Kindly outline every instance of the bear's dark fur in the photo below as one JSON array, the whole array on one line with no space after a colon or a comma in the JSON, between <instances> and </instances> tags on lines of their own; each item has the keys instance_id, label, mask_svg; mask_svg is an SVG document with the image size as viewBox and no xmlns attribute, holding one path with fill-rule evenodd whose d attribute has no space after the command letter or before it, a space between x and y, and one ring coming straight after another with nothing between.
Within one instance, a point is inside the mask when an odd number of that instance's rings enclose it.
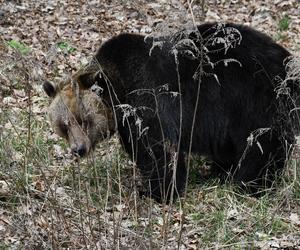
<instances>
[{"instance_id":1,"label":"bear's dark fur","mask_svg":"<svg viewBox=\"0 0 300 250\"><path fill-rule=\"evenodd\" d=\"M146 38L142 35L130 34L122 34L111 39L102 45L96 54L95 58L99 64L100 72L79 76L79 82L86 89L96 82L103 88L102 97L108 106L115 110L118 130L125 150L132 157L145 179L149 194L158 200L169 199L171 194L178 195L184 190L187 172L186 159L192 138L191 153L207 156L213 163L214 168L223 173L230 173L234 182L249 186L260 187L271 183L274 173L283 168L291 145L295 142L289 111L291 103L288 96L280 91L279 82L286 76L284 62L290 56L289 52L265 35L246 26L231 24L222 25L216 24L204 24L197 27L198 31L180 32L171 37L157 38ZM288 87L290 96L295 94L292 85ZM194 118L195 107L198 102L196 113Z\"/></svg>"}]
</instances>

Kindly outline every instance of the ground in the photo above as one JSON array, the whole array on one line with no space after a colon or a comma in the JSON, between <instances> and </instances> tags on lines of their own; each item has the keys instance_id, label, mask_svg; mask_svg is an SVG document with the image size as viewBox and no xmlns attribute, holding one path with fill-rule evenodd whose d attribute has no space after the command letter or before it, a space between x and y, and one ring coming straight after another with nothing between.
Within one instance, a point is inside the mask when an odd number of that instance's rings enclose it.
<instances>
[{"instance_id":1,"label":"ground","mask_svg":"<svg viewBox=\"0 0 300 250\"><path fill-rule=\"evenodd\" d=\"M86 63L102 42L121 32L149 33L166 31L180 23L210 21L230 21L250 25L268 34L294 54L300 55L300 9L298 0L236 1L206 0L202 10L201 0L191 2L175 0L153 1L140 0L132 1L70 1L66 0L42 1L17 1L0 0L0 211L0 248L27 249L61 248L80 249L150 249L211 249L243 249L247 247L253 249L300 249L300 189L298 152L294 153L275 194L269 194L257 199L236 193L229 184L219 185L217 179L201 184L197 183L196 174L198 165L203 165L202 159L196 159L189 179L188 194L185 202L178 202L170 206L162 206L149 199L140 199L135 191L140 181L133 165L124 154L116 137L102 143L90 158L78 162L71 156L66 144L50 131L45 113L48 101L40 86L44 79L56 80L67 76Z\"/></svg>"}]
</instances>

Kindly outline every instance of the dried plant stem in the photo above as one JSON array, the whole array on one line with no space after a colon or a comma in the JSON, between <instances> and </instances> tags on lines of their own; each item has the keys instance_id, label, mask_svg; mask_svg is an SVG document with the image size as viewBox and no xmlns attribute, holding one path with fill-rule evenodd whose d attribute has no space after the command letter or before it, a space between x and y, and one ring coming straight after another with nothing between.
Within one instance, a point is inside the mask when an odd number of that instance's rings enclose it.
<instances>
[{"instance_id":1,"label":"dried plant stem","mask_svg":"<svg viewBox=\"0 0 300 250\"><path fill-rule=\"evenodd\" d=\"M202 64L204 59L203 58L204 53L203 48L203 46L200 45L200 52L199 65L197 69L198 71L198 80L197 93L194 111L190 136L188 154L188 159L186 173L186 181L184 190L184 194L181 205L181 216L179 233L177 246L178 250L180 249L181 239L182 239L183 227L185 215L185 203L187 195L187 188L189 175L191 160L192 143L193 139L195 124L198 107L200 96L201 83L201 79L203 72L203 66ZM194 28L197 33L197 27L194 16L193 12L192 7L193 0L192 1L188 1L189 10L192 17ZM201 35L199 34L199 35L202 41ZM178 68L177 71L178 73Z\"/></svg>"}]
</instances>

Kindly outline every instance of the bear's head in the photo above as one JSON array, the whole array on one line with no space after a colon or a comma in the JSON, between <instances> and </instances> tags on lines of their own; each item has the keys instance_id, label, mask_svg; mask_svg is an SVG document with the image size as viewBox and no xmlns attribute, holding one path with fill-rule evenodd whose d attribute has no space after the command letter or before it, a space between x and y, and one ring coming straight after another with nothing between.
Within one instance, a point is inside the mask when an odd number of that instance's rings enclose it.
<instances>
[{"instance_id":1,"label":"bear's head","mask_svg":"<svg viewBox=\"0 0 300 250\"><path fill-rule=\"evenodd\" d=\"M51 98L51 102L48 108L48 114L53 131L67 140L71 149L72 153L78 156L85 156L94 148L97 143L106 138L114 132L115 126L112 109L105 105L99 96L94 91L83 89L80 87L79 80L81 74L80 72L75 74L70 78L57 84L52 83L48 81L44 81L43 88L47 95Z\"/></svg>"}]
</instances>

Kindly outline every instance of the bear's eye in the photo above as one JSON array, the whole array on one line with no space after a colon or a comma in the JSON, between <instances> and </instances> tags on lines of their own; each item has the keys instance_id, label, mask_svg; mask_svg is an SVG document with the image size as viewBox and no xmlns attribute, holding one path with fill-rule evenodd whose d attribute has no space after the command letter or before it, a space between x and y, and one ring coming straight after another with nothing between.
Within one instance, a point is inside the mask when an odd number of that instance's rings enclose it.
<instances>
[{"instance_id":1,"label":"bear's eye","mask_svg":"<svg viewBox=\"0 0 300 250\"><path fill-rule=\"evenodd\" d=\"M69 129L67 125L63 123L60 123L59 125L59 129L62 135L62 136L67 137L68 131Z\"/></svg>"},{"instance_id":2,"label":"bear's eye","mask_svg":"<svg viewBox=\"0 0 300 250\"><path fill-rule=\"evenodd\" d=\"M82 126L83 122L82 118L78 116L77 118L76 116L76 120L79 125Z\"/></svg>"},{"instance_id":3,"label":"bear's eye","mask_svg":"<svg viewBox=\"0 0 300 250\"><path fill-rule=\"evenodd\" d=\"M91 125L93 122L91 118L87 117L76 117L76 120L79 125L80 126L85 130L87 130L90 126L91 128Z\"/></svg>"},{"instance_id":4,"label":"bear's eye","mask_svg":"<svg viewBox=\"0 0 300 250\"><path fill-rule=\"evenodd\" d=\"M93 122L92 119L85 119L82 123L83 128L87 129L91 127Z\"/></svg>"}]
</instances>

